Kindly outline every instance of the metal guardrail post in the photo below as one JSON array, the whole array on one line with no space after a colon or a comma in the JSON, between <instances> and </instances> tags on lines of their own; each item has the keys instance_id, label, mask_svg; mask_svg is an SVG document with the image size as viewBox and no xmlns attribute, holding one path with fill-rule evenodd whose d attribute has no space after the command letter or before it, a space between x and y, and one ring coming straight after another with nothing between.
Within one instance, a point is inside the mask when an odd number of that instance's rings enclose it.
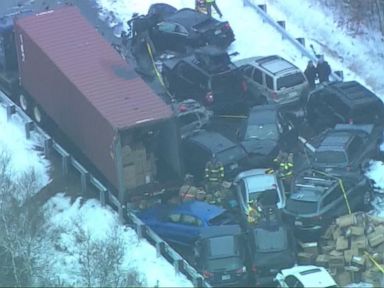
<instances>
[{"instance_id":1,"label":"metal guardrail post","mask_svg":"<svg viewBox=\"0 0 384 288\"><path fill-rule=\"evenodd\" d=\"M138 224L136 228L136 232L139 238L140 239L145 237L146 227L144 224Z\"/></svg>"},{"instance_id":2,"label":"metal guardrail post","mask_svg":"<svg viewBox=\"0 0 384 288\"><path fill-rule=\"evenodd\" d=\"M33 130L34 126L34 122L30 121L29 121L24 124L26 139L30 139L31 137L31 131Z\"/></svg>"},{"instance_id":3,"label":"metal guardrail post","mask_svg":"<svg viewBox=\"0 0 384 288\"><path fill-rule=\"evenodd\" d=\"M180 259L176 259L174 262L174 266L176 275L180 274L182 271L184 267L184 262L182 258Z\"/></svg>"},{"instance_id":4,"label":"metal guardrail post","mask_svg":"<svg viewBox=\"0 0 384 288\"><path fill-rule=\"evenodd\" d=\"M15 105L11 104L12 105L7 105L6 108L7 121L9 122L12 116L16 111L16 109Z\"/></svg>"},{"instance_id":5,"label":"metal guardrail post","mask_svg":"<svg viewBox=\"0 0 384 288\"><path fill-rule=\"evenodd\" d=\"M165 244L162 240L161 242L157 242L156 245L156 247L157 257L161 257L165 252Z\"/></svg>"},{"instance_id":6,"label":"metal guardrail post","mask_svg":"<svg viewBox=\"0 0 384 288\"><path fill-rule=\"evenodd\" d=\"M195 287L203 287L203 278L199 276L195 277L194 276L193 283Z\"/></svg>"},{"instance_id":7,"label":"metal guardrail post","mask_svg":"<svg viewBox=\"0 0 384 288\"><path fill-rule=\"evenodd\" d=\"M304 48L305 46L305 38L301 37L295 39L298 41Z\"/></svg>"},{"instance_id":8,"label":"metal guardrail post","mask_svg":"<svg viewBox=\"0 0 384 288\"><path fill-rule=\"evenodd\" d=\"M81 174L81 187L82 195L85 196L87 192L88 188L89 172L87 171L82 171Z\"/></svg>"},{"instance_id":9,"label":"metal guardrail post","mask_svg":"<svg viewBox=\"0 0 384 288\"><path fill-rule=\"evenodd\" d=\"M51 138L46 138L48 139L44 139L44 154L46 158L49 158L51 153L53 141Z\"/></svg>"},{"instance_id":10,"label":"metal guardrail post","mask_svg":"<svg viewBox=\"0 0 384 288\"><path fill-rule=\"evenodd\" d=\"M277 20L277 24L278 24L283 28L285 29L286 27L286 22L282 20L278 21Z\"/></svg>"}]
</instances>

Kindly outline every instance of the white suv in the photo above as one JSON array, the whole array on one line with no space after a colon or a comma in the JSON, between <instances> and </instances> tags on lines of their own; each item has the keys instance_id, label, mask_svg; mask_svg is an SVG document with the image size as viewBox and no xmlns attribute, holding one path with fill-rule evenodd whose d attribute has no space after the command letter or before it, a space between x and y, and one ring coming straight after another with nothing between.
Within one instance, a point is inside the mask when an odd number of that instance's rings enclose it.
<instances>
[{"instance_id":1,"label":"white suv","mask_svg":"<svg viewBox=\"0 0 384 288\"><path fill-rule=\"evenodd\" d=\"M240 69L248 85L248 91L255 99L259 104L272 103L284 105L296 103L303 97L307 96L309 89L309 84L303 72L295 65L283 58L277 55L271 55L273 56L257 57L253 57L237 61L234 63L241 68Z\"/></svg>"}]
</instances>

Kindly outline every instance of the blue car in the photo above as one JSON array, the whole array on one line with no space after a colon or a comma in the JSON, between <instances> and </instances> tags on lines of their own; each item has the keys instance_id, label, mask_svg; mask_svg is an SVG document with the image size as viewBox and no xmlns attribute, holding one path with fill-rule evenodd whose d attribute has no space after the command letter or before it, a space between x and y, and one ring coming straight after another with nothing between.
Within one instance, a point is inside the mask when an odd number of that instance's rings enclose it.
<instances>
[{"instance_id":1,"label":"blue car","mask_svg":"<svg viewBox=\"0 0 384 288\"><path fill-rule=\"evenodd\" d=\"M147 209L137 214L138 217L165 241L185 246L193 246L200 234L206 227L233 224L237 224L237 223L234 217L230 212L223 208L200 201L189 201L176 205L162 204Z\"/></svg>"}]
</instances>

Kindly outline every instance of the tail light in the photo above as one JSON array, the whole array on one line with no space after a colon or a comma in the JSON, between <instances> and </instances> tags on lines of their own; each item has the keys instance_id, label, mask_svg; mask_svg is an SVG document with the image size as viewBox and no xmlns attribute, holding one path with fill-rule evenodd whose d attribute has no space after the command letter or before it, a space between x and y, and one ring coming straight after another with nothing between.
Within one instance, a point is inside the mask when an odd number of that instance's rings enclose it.
<instances>
[{"instance_id":1,"label":"tail light","mask_svg":"<svg viewBox=\"0 0 384 288\"><path fill-rule=\"evenodd\" d=\"M348 124L353 124L353 119L351 118L348 119Z\"/></svg>"},{"instance_id":2,"label":"tail light","mask_svg":"<svg viewBox=\"0 0 384 288\"><path fill-rule=\"evenodd\" d=\"M186 105L182 104L180 105L179 106L179 112L186 112L187 110L187 109Z\"/></svg>"},{"instance_id":3,"label":"tail light","mask_svg":"<svg viewBox=\"0 0 384 288\"><path fill-rule=\"evenodd\" d=\"M231 28L231 27L229 23L225 23L223 27L225 28L223 29L230 30Z\"/></svg>"},{"instance_id":4,"label":"tail light","mask_svg":"<svg viewBox=\"0 0 384 288\"><path fill-rule=\"evenodd\" d=\"M213 273L212 273L208 271L203 271L203 277L205 278L209 278L213 277Z\"/></svg>"},{"instance_id":5,"label":"tail light","mask_svg":"<svg viewBox=\"0 0 384 288\"><path fill-rule=\"evenodd\" d=\"M271 94L272 99L276 101L276 99L277 101L279 97L278 96L276 92L272 92L272 96Z\"/></svg>"},{"instance_id":6,"label":"tail light","mask_svg":"<svg viewBox=\"0 0 384 288\"><path fill-rule=\"evenodd\" d=\"M241 84L241 86L242 92L246 93L248 90L248 86L246 81L244 79Z\"/></svg>"},{"instance_id":7,"label":"tail light","mask_svg":"<svg viewBox=\"0 0 384 288\"><path fill-rule=\"evenodd\" d=\"M235 273L238 274L242 274L246 272L246 268L244 265L243 267L236 270Z\"/></svg>"},{"instance_id":8,"label":"tail light","mask_svg":"<svg viewBox=\"0 0 384 288\"><path fill-rule=\"evenodd\" d=\"M214 97L212 92L211 91L207 93L205 98L206 98L207 103L212 104L214 101Z\"/></svg>"}]
</instances>

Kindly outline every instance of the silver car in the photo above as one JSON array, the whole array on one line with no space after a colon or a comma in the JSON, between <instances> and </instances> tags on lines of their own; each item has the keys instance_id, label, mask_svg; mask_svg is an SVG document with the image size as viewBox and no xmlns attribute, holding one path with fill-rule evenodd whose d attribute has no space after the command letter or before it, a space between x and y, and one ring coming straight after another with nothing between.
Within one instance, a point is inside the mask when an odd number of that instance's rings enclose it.
<instances>
[{"instance_id":1,"label":"silver car","mask_svg":"<svg viewBox=\"0 0 384 288\"><path fill-rule=\"evenodd\" d=\"M284 187L278 177L274 174L268 174L266 169L253 169L239 173L233 182L233 184L239 205L243 213L247 214L247 209L249 201L259 200L263 204L272 205L276 205L277 209L281 209L285 207L286 200L284 191Z\"/></svg>"},{"instance_id":2,"label":"silver car","mask_svg":"<svg viewBox=\"0 0 384 288\"><path fill-rule=\"evenodd\" d=\"M295 65L283 58L277 55L271 55L273 56L259 57L253 57L244 59L234 62L236 66L239 66L248 85L248 91L251 95L259 104L272 103L283 105L297 103L302 97L306 97L309 91L309 84L303 72Z\"/></svg>"}]
</instances>

